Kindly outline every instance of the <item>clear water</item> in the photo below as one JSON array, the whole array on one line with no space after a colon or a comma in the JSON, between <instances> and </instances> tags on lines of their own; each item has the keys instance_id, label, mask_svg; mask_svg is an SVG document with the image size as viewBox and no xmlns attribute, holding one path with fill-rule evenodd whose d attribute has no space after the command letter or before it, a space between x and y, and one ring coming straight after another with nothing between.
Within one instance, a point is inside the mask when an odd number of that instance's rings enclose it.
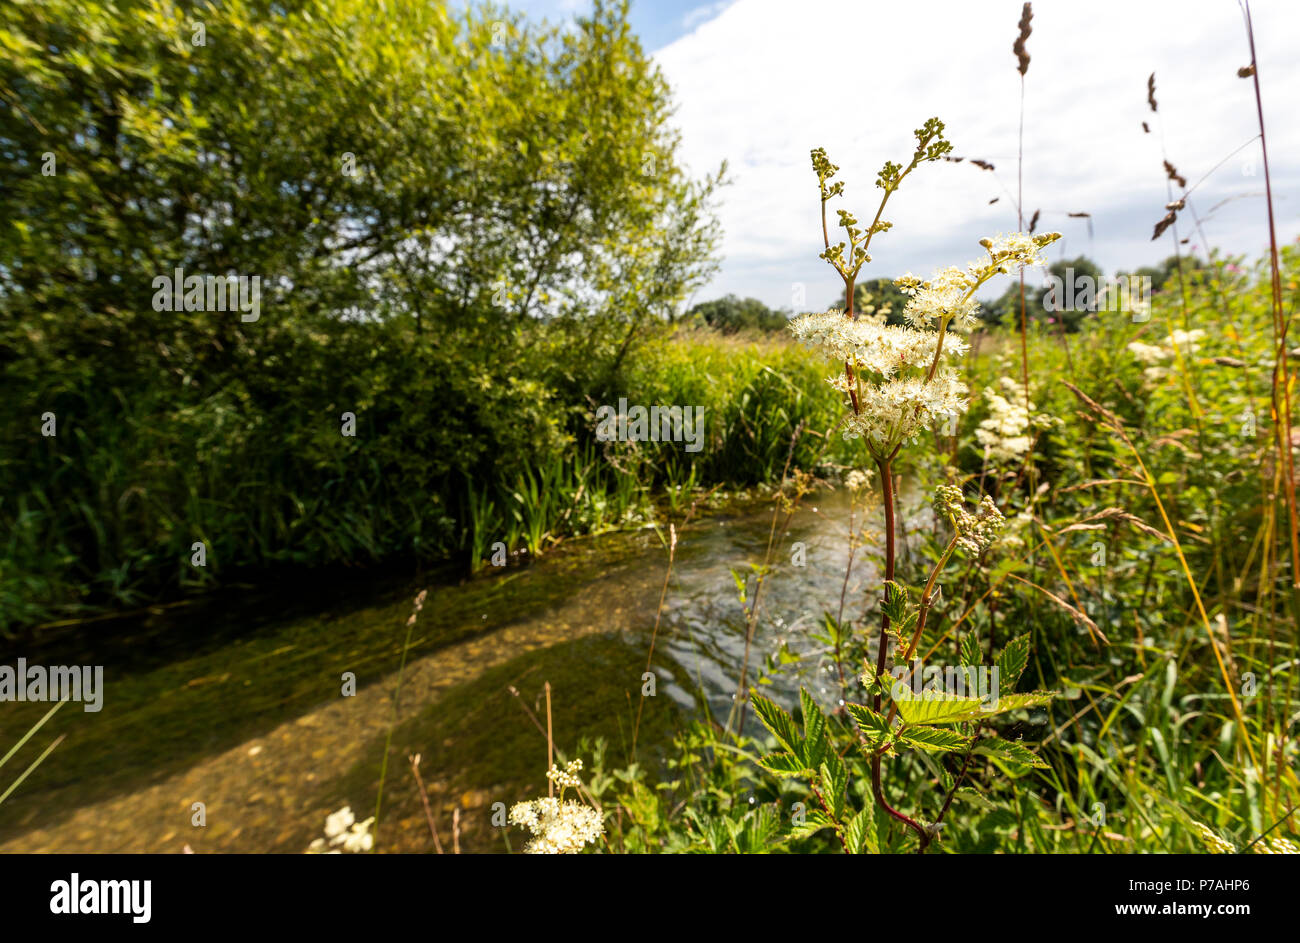
<instances>
[{"instance_id":1,"label":"clear water","mask_svg":"<svg viewBox=\"0 0 1300 943\"><path fill-rule=\"evenodd\" d=\"M572 541L527 566L505 568L456 582L447 575L324 577L152 612L126 621L100 623L0 656L0 663L101 664L105 667L104 706L98 714L69 703L0 774L6 784L57 735L67 739L0 809L0 851L301 851L320 833L326 815L348 804L362 817L373 812L385 742L393 727L380 830L380 850L427 851L433 846L407 757L416 752L442 839L449 846L452 813L460 809L460 839L464 850L505 850L505 838L490 823L492 803L509 803L545 792L544 682L551 682L555 743L570 752L582 737L605 737L611 766L632 759L631 740L668 554L653 530ZM646 763L702 703L721 721L731 710L744 653L746 620L732 573L762 562L772 527L771 504L753 501L696 520L681 534L654 652L658 697L645 699L636 757ZM838 698L837 676L813 639L824 610L839 611L848 547L848 495L828 492L807 497L786 533L775 536L774 573L766 580L750 660L750 679L782 642L805 656L766 690L784 701L803 683L828 705ZM844 616L858 618L878 583L872 548L860 548L845 596ZM49 705L0 704L0 745L14 743ZM430 594L412 633L397 710L392 705L412 598L425 586ZM341 696L345 671L356 675L356 696ZM792 566L793 543L804 543L806 566ZM196 825L196 804L201 802L206 825Z\"/></svg>"}]
</instances>

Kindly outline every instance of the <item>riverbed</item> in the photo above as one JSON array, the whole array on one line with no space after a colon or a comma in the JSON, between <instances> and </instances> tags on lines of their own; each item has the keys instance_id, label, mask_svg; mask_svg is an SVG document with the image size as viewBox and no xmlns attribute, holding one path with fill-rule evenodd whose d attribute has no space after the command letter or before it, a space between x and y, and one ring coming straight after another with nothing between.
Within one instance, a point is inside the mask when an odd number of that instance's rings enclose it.
<instances>
[{"instance_id":1,"label":"riverbed","mask_svg":"<svg viewBox=\"0 0 1300 943\"><path fill-rule=\"evenodd\" d=\"M93 714L70 702L3 771L5 785L57 734L67 739L0 809L0 852L301 852L320 834L327 815L348 804L363 818L374 810L386 738L392 732L377 850L431 851L432 843L408 758L416 753L442 840L450 846L452 815L459 809L459 840L464 851L507 851L506 830L491 826L491 808L546 793L543 683L550 682L555 743L572 756L582 739L605 738L608 767L626 764L668 557L662 533L645 528L567 542L528 564L488 569L468 580L442 573L351 577L223 596L61 636L33 649L5 653L49 664L104 664L104 709ZM722 722L731 710L744 653L746 620L735 578L763 561L773 523L771 501L750 499L726 504L694 520L680 534L652 661L657 691L644 707L636 757L646 764L702 708ZM843 490L811 494L775 541L774 572L765 584L750 662L750 676L783 643L802 656L766 691L786 700L801 683L831 704L839 690L815 633L826 610L857 618L878 580L871 547L860 548L846 591L849 497ZM0 744L13 744L49 705L0 704ZM412 632L396 710L394 698L413 598L426 587L429 594ZM355 676L355 695L344 696L348 672Z\"/></svg>"}]
</instances>

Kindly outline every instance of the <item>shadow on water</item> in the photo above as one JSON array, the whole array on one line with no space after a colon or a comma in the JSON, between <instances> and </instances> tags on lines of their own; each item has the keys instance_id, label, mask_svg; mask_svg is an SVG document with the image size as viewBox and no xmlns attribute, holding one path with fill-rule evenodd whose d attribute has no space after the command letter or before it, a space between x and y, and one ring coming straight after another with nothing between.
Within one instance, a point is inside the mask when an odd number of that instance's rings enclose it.
<instances>
[{"instance_id":1,"label":"shadow on water","mask_svg":"<svg viewBox=\"0 0 1300 943\"><path fill-rule=\"evenodd\" d=\"M197 851L301 851L320 831L325 815L348 803L364 818L373 804L385 736L394 717L392 697L411 598L426 583L431 590L412 637L389 765L382 844L385 850L429 850L430 840L406 757L421 752L421 768L445 827L452 807L461 807L466 849L505 848L497 830L485 827L492 802L511 802L545 792L545 742L521 704L536 712L543 683L552 683L557 744L570 752L582 736L608 740L610 766L624 763L667 557L656 534L642 530L570 542L533 564L457 583L384 576L274 595L212 601L116 625L100 624L0 658L50 665L104 665L103 711L90 714L69 703L36 737L43 745L64 732L68 738L0 809L0 848L7 850L177 851L187 842ZM655 655L659 697L649 699L639 741L652 753L703 699L719 720L730 710L744 648L745 622L732 574L762 560L771 527L771 504L750 502L698 519L682 534ZM766 585L751 667L783 642L809 656L819 648L807 635L840 600L846 554L847 497L841 492L810 496L777 546L778 572ZM839 695L824 659L806 658L769 691L784 699L802 682L829 702ZM14 743L49 705L0 704L0 744ZM846 617L859 617L874 571L861 552L847 594ZM357 675L357 696L340 697L344 671ZM204 802L207 827L191 827L193 802ZM805 544L806 566L790 566L795 541Z\"/></svg>"}]
</instances>

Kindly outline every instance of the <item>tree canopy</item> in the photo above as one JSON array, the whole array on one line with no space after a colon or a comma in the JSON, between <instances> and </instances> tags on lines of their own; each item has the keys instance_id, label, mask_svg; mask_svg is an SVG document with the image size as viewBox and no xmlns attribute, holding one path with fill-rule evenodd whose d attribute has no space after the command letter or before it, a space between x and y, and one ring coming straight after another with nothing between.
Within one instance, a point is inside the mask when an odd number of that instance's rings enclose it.
<instances>
[{"instance_id":1,"label":"tree canopy","mask_svg":"<svg viewBox=\"0 0 1300 943\"><path fill-rule=\"evenodd\" d=\"M589 398L617 389L625 361L712 271L718 232L709 201L718 176L693 179L678 161L669 86L628 27L626 4L600 1L570 28L534 24L499 7L388 0L379 16L371 0L228 0L212 5L141 0L23 0L0 6L0 388L7 406L0 469L0 526L16 534L12 552L32 561L46 554L93 574L170 566L199 531L241 562L308 558L303 529L400 506L370 544L389 547L445 545L463 525L466 482L507 474L579 435ZM179 269L188 276L260 278L260 316L156 303L157 286ZM243 488L266 494L261 520L224 519ZM343 410L355 411L366 435L339 443ZM41 442L39 416L57 414L60 437Z\"/></svg>"}]
</instances>

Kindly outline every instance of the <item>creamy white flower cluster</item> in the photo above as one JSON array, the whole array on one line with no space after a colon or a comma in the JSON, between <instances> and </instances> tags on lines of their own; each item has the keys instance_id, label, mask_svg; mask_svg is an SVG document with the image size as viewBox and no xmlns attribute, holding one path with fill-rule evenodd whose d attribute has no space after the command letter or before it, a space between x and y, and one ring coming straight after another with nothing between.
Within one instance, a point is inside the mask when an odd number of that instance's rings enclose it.
<instances>
[{"instance_id":1,"label":"creamy white flower cluster","mask_svg":"<svg viewBox=\"0 0 1300 943\"><path fill-rule=\"evenodd\" d=\"M527 828L535 837L524 849L527 854L571 854L580 852L586 844L596 842L603 834L602 816L595 809L576 801L548 797L515 804L510 811L509 820L512 824Z\"/></svg>"},{"instance_id":2,"label":"creamy white flower cluster","mask_svg":"<svg viewBox=\"0 0 1300 943\"><path fill-rule=\"evenodd\" d=\"M870 371L887 378L906 368L928 368L934 359L939 336L936 332L915 330L907 327L887 325L862 319L852 320L839 311L833 310L805 314L790 320L790 329L795 337L820 348L829 361L854 363L856 369ZM962 339L950 336L944 339L942 356L948 358L959 357L968 351L969 345Z\"/></svg>"},{"instance_id":3,"label":"creamy white flower cluster","mask_svg":"<svg viewBox=\"0 0 1300 943\"><path fill-rule=\"evenodd\" d=\"M861 469L854 469L849 472L845 478L845 485L851 491L856 492L864 490L870 483L870 474L869 470Z\"/></svg>"},{"instance_id":4,"label":"creamy white flower cluster","mask_svg":"<svg viewBox=\"0 0 1300 943\"><path fill-rule=\"evenodd\" d=\"M1283 837L1266 837L1254 846L1254 852L1264 854L1300 854L1300 848L1293 841Z\"/></svg>"},{"instance_id":5,"label":"creamy white flower cluster","mask_svg":"<svg viewBox=\"0 0 1300 943\"><path fill-rule=\"evenodd\" d=\"M989 408L989 416L981 422L975 433L977 440L984 448L987 458L995 464L1017 461L1027 453L1032 446L1031 427L1047 428L1060 422L1055 417L1037 414L1035 404L1031 401L1026 404L1023 387L1014 379L1003 376L998 381L1001 393L988 386L983 394Z\"/></svg>"},{"instance_id":6,"label":"creamy white flower cluster","mask_svg":"<svg viewBox=\"0 0 1300 943\"><path fill-rule=\"evenodd\" d=\"M981 422L975 433L978 442L982 445L989 460L995 463L1017 460L1029 451L1032 443L1028 433L1033 402L1026 405L1023 394L1012 379L1004 377L998 381L1004 392L998 393L991 387L984 389L984 397L989 407L989 416Z\"/></svg>"},{"instance_id":7,"label":"creamy white flower cluster","mask_svg":"<svg viewBox=\"0 0 1300 943\"><path fill-rule=\"evenodd\" d=\"M975 514L966 511L963 494L960 488L952 485L941 485L936 491L933 502L936 513L948 519L955 528L957 545L972 554L980 554L997 538L1004 525L1004 518L989 495L984 495Z\"/></svg>"},{"instance_id":8,"label":"creamy white flower cluster","mask_svg":"<svg viewBox=\"0 0 1300 943\"><path fill-rule=\"evenodd\" d=\"M973 296L977 288L994 275L1010 273L1013 267L1046 265L1042 250L1061 236L1058 232L1035 235L1015 233L980 242L989 254L989 259L971 263L964 269L953 266L938 270L929 281L922 281L909 273L896 280L895 284L910 298L902 314L909 324L919 327L950 323L956 327L967 327L975 324L979 305Z\"/></svg>"},{"instance_id":9,"label":"creamy white flower cluster","mask_svg":"<svg viewBox=\"0 0 1300 943\"><path fill-rule=\"evenodd\" d=\"M1206 337L1205 330L1195 329L1188 331L1176 329L1168 337L1169 342L1166 346L1147 344L1137 340L1128 344L1127 348L1139 362L1147 365L1143 374L1148 382L1157 382L1165 378L1170 372L1166 364L1179 351L1185 358L1200 350L1199 342Z\"/></svg>"},{"instance_id":10,"label":"creamy white flower cluster","mask_svg":"<svg viewBox=\"0 0 1300 943\"><path fill-rule=\"evenodd\" d=\"M844 433L846 438L864 438L874 455L887 455L902 441L914 438L921 429L934 425L938 420L964 411L966 388L950 368L940 369L928 384L923 375L935 361L940 335L936 332L846 318L842 313L834 310L803 315L791 321L791 330L795 337L819 347L831 362L848 362L856 373L853 385L843 372L828 377L830 384L846 395L846 405L851 403L850 395L858 396L858 409L847 417ZM940 362L963 355L969 348L965 341L949 334L938 355Z\"/></svg>"},{"instance_id":11,"label":"creamy white flower cluster","mask_svg":"<svg viewBox=\"0 0 1300 943\"><path fill-rule=\"evenodd\" d=\"M790 321L793 336L818 347L833 362L844 362L846 370L831 376L828 381L845 396L851 411L845 420L844 437L864 439L871 454L880 460L890 458L904 441L914 440L921 431L965 411L967 388L948 362L967 353L969 344L947 330L955 322L973 322L977 304L972 298L976 289L994 275L1010 271L1012 265L1043 263L1041 249L1059 237L1058 233L1035 236L1018 234L980 241L990 258L965 269L945 268L926 283L909 275L895 282L911 297L904 313L911 326L890 326L873 319L851 319L836 311L806 314Z\"/></svg>"},{"instance_id":12,"label":"creamy white flower cluster","mask_svg":"<svg viewBox=\"0 0 1300 943\"><path fill-rule=\"evenodd\" d=\"M349 805L327 817L324 832L326 837L315 839L308 848L308 854L339 854L343 852L358 853L370 851L373 847L374 838L369 831L375 820L373 816L358 822Z\"/></svg>"},{"instance_id":13,"label":"creamy white flower cluster","mask_svg":"<svg viewBox=\"0 0 1300 943\"><path fill-rule=\"evenodd\" d=\"M967 388L953 369L946 368L938 371L928 383L923 375L897 378L881 384L864 386L859 395L859 411L845 417L845 438L863 438L875 455L888 455L899 442L912 439L923 429L932 427L944 419L958 415L965 410Z\"/></svg>"},{"instance_id":14,"label":"creamy white flower cluster","mask_svg":"<svg viewBox=\"0 0 1300 943\"><path fill-rule=\"evenodd\" d=\"M1223 838L1214 829L1194 820L1190 823L1210 854L1237 854L1235 846ZM1249 849L1258 854L1300 854L1300 846L1283 836L1267 836L1251 845Z\"/></svg>"}]
</instances>

